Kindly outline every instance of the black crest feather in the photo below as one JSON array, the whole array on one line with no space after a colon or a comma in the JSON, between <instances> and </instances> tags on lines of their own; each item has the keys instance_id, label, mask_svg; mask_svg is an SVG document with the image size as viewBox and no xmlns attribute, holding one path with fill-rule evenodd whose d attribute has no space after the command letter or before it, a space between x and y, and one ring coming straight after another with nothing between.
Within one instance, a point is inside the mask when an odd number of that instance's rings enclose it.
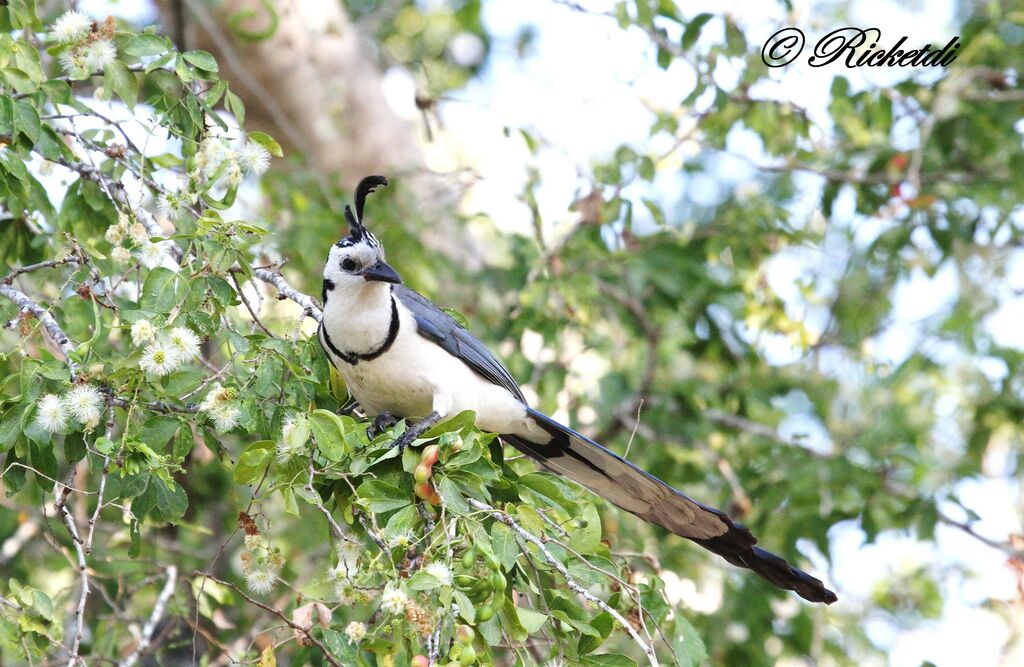
<instances>
[{"instance_id":1,"label":"black crest feather","mask_svg":"<svg viewBox=\"0 0 1024 667\"><path fill-rule=\"evenodd\" d=\"M363 219L363 210L366 197L378 187L388 185L388 181L384 176L376 175L371 175L361 180L357 187L355 196L356 218L361 224Z\"/></svg>"},{"instance_id":2,"label":"black crest feather","mask_svg":"<svg viewBox=\"0 0 1024 667\"><path fill-rule=\"evenodd\" d=\"M356 189L355 196L355 201L356 213L353 214L351 207L346 205L344 212L345 218L351 230L351 235L354 240L358 241L363 237L365 230L363 222L363 211L366 197L378 187L388 185L388 181L384 176L376 175L372 175L364 178L360 181Z\"/></svg>"}]
</instances>

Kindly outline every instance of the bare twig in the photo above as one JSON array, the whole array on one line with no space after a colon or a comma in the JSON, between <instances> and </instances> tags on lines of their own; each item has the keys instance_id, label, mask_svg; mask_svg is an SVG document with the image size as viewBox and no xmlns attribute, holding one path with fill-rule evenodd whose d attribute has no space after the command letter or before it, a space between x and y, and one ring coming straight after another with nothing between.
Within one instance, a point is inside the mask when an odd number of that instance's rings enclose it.
<instances>
[{"instance_id":1,"label":"bare twig","mask_svg":"<svg viewBox=\"0 0 1024 667\"><path fill-rule=\"evenodd\" d=\"M274 615L290 628L302 634L308 642L319 649L327 662L335 667L342 667L341 663L336 660L324 644L311 633L309 629L295 623L281 611L251 597L234 584L216 577L204 571L196 570L194 574L208 579L233 590L251 604Z\"/></svg>"},{"instance_id":2,"label":"bare twig","mask_svg":"<svg viewBox=\"0 0 1024 667\"><path fill-rule=\"evenodd\" d=\"M236 287L239 297L257 326L269 336L273 338L276 337L262 322L245 295L235 272L230 272L231 277Z\"/></svg>"},{"instance_id":3,"label":"bare twig","mask_svg":"<svg viewBox=\"0 0 1024 667\"><path fill-rule=\"evenodd\" d=\"M537 547L547 562L561 574L570 589L585 599L593 603L616 620L630 635L643 651L652 667L657 667L659 664L653 647L647 643L634 627L616 610L577 583L563 564L555 558L540 539L527 531L506 513L473 498L466 498L467 502L474 508L490 513L492 517L508 526L513 530L523 539Z\"/></svg>"},{"instance_id":4,"label":"bare twig","mask_svg":"<svg viewBox=\"0 0 1024 667\"><path fill-rule=\"evenodd\" d=\"M76 378L79 368L78 363L72 360L70 355L74 348L73 344L49 312L31 299L25 294L9 285L0 284L0 295L4 296L25 310L32 313L42 324L44 328L57 345L64 356L67 363L72 381Z\"/></svg>"},{"instance_id":5,"label":"bare twig","mask_svg":"<svg viewBox=\"0 0 1024 667\"><path fill-rule=\"evenodd\" d=\"M176 565L169 565L166 569L167 578L164 586L156 602L149 618L143 627L140 639L132 653L119 663L121 667L132 667L137 661L140 655L149 649L154 631L164 614L166 606L175 589L178 572Z\"/></svg>"},{"instance_id":6,"label":"bare twig","mask_svg":"<svg viewBox=\"0 0 1024 667\"><path fill-rule=\"evenodd\" d=\"M44 268L51 268L66 264L75 264L79 262L77 258L69 255L64 258L44 261L17 268L13 270L3 278L0 278L0 284L11 285L16 277L20 275Z\"/></svg>"},{"instance_id":7,"label":"bare twig","mask_svg":"<svg viewBox=\"0 0 1024 667\"><path fill-rule=\"evenodd\" d=\"M85 550L86 554L91 554L95 528L99 518L100 513L103 507L104 494L109 473L110 461L110 455L104 455L102 472L97 493L97 503L93 513L89 521L89 528L85 543ZM105 436L108 440L112 438L115 425L115 417L113 407L113 398L108 399L108 418L106 427Z\"/></svg>"},{"instance_id":8,"label":"bare twig","mask_svg":"<svg viewBox=\"0 0 1024 667\"><path fill-rule=\"evenodd\" d=\"M84 631L84 617L86 603L90 588L85 553L75 522L67 508L66 501L70 491L67 487L56 486L55 491L57 498L55 508L62 516L72 539L72 544L76 553L82 589L76 611L75 632L72 646L69 652L68 667L72 667L81 660L78 654Z\"/></svg>"},{"instance_id":9,"label":"bare twig","mask_svg":"<svg viewBox=\"0 0 1024 667\"><path fill-rule=\"evenodd\" d=\"M291 286L278 271L273 271L261 268L256 268L253 273L262 280L275 286L278 290L279 294L279 298L287 298L301 305L312 318L318 322L322 321L322 311L315 301L309 296L298 291Z\"/></svg>"},{"instance_id":10,"label":"bare twig","mask_svg":"<svg viewBox=\"0 0 1024 667\"><path fill-rule=\"evenodd\" d=\"M342 527L336 521L331 513L325 506L317 491L313 488L315 469L311 460L308 471L309 475L305 489L315 499L315 503L317 507L324 515L327 519L335 538L341 540L352 540Z\"/></svg>"}]
</instances>

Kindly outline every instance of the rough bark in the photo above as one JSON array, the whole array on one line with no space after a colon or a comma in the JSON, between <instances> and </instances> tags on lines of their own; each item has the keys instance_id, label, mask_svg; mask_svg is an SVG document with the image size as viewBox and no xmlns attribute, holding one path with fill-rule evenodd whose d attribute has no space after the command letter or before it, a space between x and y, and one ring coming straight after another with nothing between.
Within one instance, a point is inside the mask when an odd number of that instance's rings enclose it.
<instances>
[{"instance_id":1,"label":"rough bark","mask_svg":"<svg viewBox=\"0 0 1024 667\"><path fill-rule=\"evenodd\" d=\"M338 0L226 0L214 3L197 0L161 0L162 18L188 49L203 49L217 56L222 75L246 104L246 126L270 132L286 148L303 154L314 167L341 178L343 184L350 185L366 174L416 170L421 164L421 154L413 139L415 130L396 115L387 104L381 89L381 74L370 57L374 47L358 33Z\"/></svg>"}]
</instances>

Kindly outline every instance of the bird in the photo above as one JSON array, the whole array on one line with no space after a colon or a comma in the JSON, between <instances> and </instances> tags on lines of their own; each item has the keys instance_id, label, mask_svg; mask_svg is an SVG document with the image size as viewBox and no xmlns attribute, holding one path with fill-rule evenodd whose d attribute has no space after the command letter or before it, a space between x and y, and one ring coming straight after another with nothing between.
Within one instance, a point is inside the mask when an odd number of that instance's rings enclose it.
<instances>
[{"instance_id":1,"label":"bird","mask_svg":"<svg viewBox=\"0 0 1024 667\"><path fill-rule=\"evenodd\" d=\"M398 272L387 263L383 246L364 224L364 204L369 193L389 183L385 177L374 175L360 180L354 195L355 212L348 204L343 211L349 233L331 247L323 270L322 319L316 335L326 355L346 383L349 393L368 417L375 417L367 433L380 434L403 418L408 427L393 443L402 450L434 425L467 410L474 411L477 428L494 434L536 461L540 467L570 479L622 509L700 545L738 567L749 569L778 588L793 591L807 601L830 604L838 599L819 579L790 565L784 558L759 547L752 532L722 511L696 501L598 443L531 407L512 375L482 342L427 298L404 285Z\"/></svg>"}]
</instances>

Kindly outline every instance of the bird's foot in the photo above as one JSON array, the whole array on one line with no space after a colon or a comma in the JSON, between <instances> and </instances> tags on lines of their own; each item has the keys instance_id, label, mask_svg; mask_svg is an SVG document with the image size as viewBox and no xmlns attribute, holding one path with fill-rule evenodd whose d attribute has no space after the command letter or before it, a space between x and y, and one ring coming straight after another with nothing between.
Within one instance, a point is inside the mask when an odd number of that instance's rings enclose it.
<instances>
[{"instance_id":1,"label":"bird's foot","mask_svg":"<svg viewBox=\"0 0 1024 667\"><path fill-rule=\"evenodd\" d=\"M413 425L408 427L404 433L393 441L392 447L398 447L400 454L411 444L424 433L440 421L442 417L436 412L432 412L424 418Z\"/></svg>"},{"instance_id":2,"label":"bird's foot","mask_svg":"<svg viewBox=\"0 0 1024 667\"><path fill-rule=\"evenodd\" d=\"M385 432L395 425L400 420L389 412L382 412L375 417L373 422L366 430L366 434L369 440L373 440L378 436Z\"/></svg>"}]
</instances>

